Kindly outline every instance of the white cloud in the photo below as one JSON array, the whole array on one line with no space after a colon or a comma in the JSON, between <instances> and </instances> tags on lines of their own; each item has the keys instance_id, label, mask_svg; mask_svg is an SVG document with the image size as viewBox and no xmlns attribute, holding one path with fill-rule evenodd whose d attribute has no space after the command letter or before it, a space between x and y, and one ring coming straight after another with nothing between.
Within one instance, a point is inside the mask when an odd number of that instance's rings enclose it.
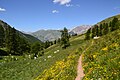
<instances>
[{"instance_id":1,"label":"white cloud","mask_svg":"<svg viewBox=\"0 0 120 80\"><path fill-rule=\"evenodd\" d=\"M53 0L54 3L59 3L60 5L64 5L70 3L72 1L70 0Z\"/></svg>"},{"instance_id":2,"label":"white cloud","mask_svg":"<svg viewBox=\"0 0 120 80\"><path fill-rule=\"evenodd\" d=\"M59 13L59 11L57 10L53 10L52 13Z\"/></svg>"},{"instance_id":3,"label":"white cloud","mask_svg":"<svg viewBox=\"0 0 120 80\"><path fill-rule=\"evenodd\" d=\"M64 6L69 7L73 7L73 5L71 4L67 4Z\"/></svg>"},{"instance_id":4,"label":"white cloud","mask_svg":"<svg viewBox=\"0 0 120 80\"><path fill-rule=\"evenodd\" d=\"M0 12L6 11L4 8L0 8Z\"/></svg>"}]
</instances>

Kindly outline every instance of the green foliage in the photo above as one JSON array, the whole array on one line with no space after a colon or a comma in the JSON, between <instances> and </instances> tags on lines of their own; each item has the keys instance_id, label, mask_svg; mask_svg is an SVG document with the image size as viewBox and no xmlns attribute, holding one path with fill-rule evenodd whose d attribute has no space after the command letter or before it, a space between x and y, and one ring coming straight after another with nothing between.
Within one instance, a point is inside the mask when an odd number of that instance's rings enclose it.
<instances>
[{"instance_id":1,"label":"green foliage","mask_svg":"<svg viewBox=\"0 0 120 80\"><path fill-rule=\"evenodd\" d=\"M7 50L9 54L19 55L23 55L22 54L30 51L30 46L28 42L21 36L17 33L16 29L8 27L8 29L6 29L6 33L5 42Z\"/></svg>"},{"instance_id":2,"label":"green foliage","mask_svg":"<svg viewBox=\"0 0 120 80\"><path fill-rule=\"evenodd\" d=\"M111 24L111 31L113 31L119 28L118 19L119 18L114 17Z\"/></svg>"},{"instance_id":3,"label":"green foliage","mask_svg":"<svg viewBox=\"0 0 120 80\"><path fill-rule=\"evenodd\" d=\"M96 36L102 36L107 34L112 31L116 30L120 28L120 20L119 22L118 18L114 17L112 21L104 23L103 22L98 26L99 25L94 25L91 29L92 33L91 31L91 34L89 29L86 34L86 38L84 39L88 39L87 40L91 38L94 38ZM92 36L91 37L91 35L92 35Z\"/></svg>"},{"instance_id":4,"label":"green foliage","mask_svg":"<svg viewBox=\"0 0 120 80\"><path fill-rule=\"evenodd\" d=\"M34 54L34 55L36 58L38 54L42 49L43 51L43 46L39 43L41 42L36 42L32 44L31 49L31 53Z\"/></svg>"},{"instance_id":5,"label":"green foliage","mask_svg":"<svg viewBox=\"0 0 120 80\"><path fill-rule=\"evenodd\" d=\"M66 47L70 46L69 40L69 36L67 28L63 28L65 29L60 32L62 32L61 37L61 44L62 48L66 49Z\"/></svg>"},{"instance_id":6,"label":"green foliage","mask_svg":"<svg viewBox=\"0 0 120 80\"><path fill-rule=\"evenodd\" d=\"M8 54L19 55L23 55L25 53L29 53L30 51L30 44L34 42L38 41L41 43L43 42L40 42L39 40L32 36L28 34L25 34L21 32L16 30L16 29L11 27L11 26L4 22L0 20L0 48L4 48L8 49L6 50ZM3 54L2 52L1 56Z\"/></svg>"},{"instance_id":7,"label":"green foliage","mask_svg":"<svg viewBox=\"0 0 120 80\"><path fill-rule=\"evenodd\" d=\"M4 29L0 24L0 47L3 47L4 46L4 42L5 34Z\"/></svg>"},{"instance_id":8,"label":"green foliage","mask_svg":"<svg viewBox=\"0 0 120 80\"><path fill-rule=\"evenodd\" d=\"M44 44L44 48L47 49L49 46L50 48L50 41L46 41Z\"/></svg>"},{"instance_id":9,"label":"green foliage","mask_svg":"<svg viewBox=\"0 0 120 80\"><path fill-rule=\"evenodd\" d=\"M102 36L103 34L103 26L104 25L100 24L99 31L99 36Z\"/></svg>"},{"instance_id":10,"label":"green foliage","mask_svg":"<svg viewBox=\"0 0 120 80\"><path fill-rule=\"evenodd\" d=\"M86 32L86 35L85 40L89 40L91 38L90 33L91 35L91 28L87 30L89 31Z\"/></svg>"},{"instance_id":11,"label":"green foliage","mask_svg":"<svg viewBox=\"0 0 120 80\"><path fill-rule=\"evenodd\" d=\"M92 37L91 35L92 38L96 36L96 31L94 30L96 30L94 26L92 29Z\"/></svg>"},{"instance_id":12,"label":"green foliage","mask_svg":"<svg viewBox=\"0 0 120 80\"><path fill-rule=\"evenodd\" d=\"M19 45L17 50L19 50L17 52L21 55L23 55L25 53L30 53L30 45L24 38L20 37L18 37L18 45Z\"/></svg>"},{"instance_id":13,"label":"green foliage","mask_svg":"<svg viewBox=\"0 0 120 80\"><path fill-rule=\"evenodd\" d=\"M120 68L119 63L120 63L119 58L120 60L120 53L119 55L120 49L120 36L119 38L120 34L119 35L120 31L120 30L117 30L113 32L108 34L105 36L104 36L97 40L89 40L91 41L87 44L91 46L84 52L83 57L83 66L85 74L85 76L83 80L100 80L98 79L105 80L119 80L120 78L120 71L119 73Z\"/></svg>"},{"instance_id":14,"label":"green foliage","mask_svg":"<svg viewBox=\"0 0 120 80\"><path fill-rule=\"evenodd\" d=\"M56 42L58 41L54 40L54 44L58 43Z\"/></svg>"},{"instance_id":15,"label":"green foliage","mask_svg":"<svg viewBox=\"0 0 120 80\"><path fill-rule=\"evenodd\" d=\"M16 60L11 62L1 63L0 66L0 75L1 73L0 79L3 80L17 80L15 79L20 80L32 80L30 79L34 80L35 79L45 71L43 70L50 69L54 64L55 66L55 63L63 60L64 59L66 60L63 62L67 62L69 61L71 63L70 66L65 68L65 72L60 74L64 79L65 75L63 74L66 74L68 76L69 80L71 79L75 79L77 72L76 70L78 58L79 58L79 54L75 54L78 50L75 49L81 46L79 45L82 44L83 44L84 35L82 36L75 36L75 37L70 39L71 45L73 46L70 46L66 49L61 49L61 47L57 44L50 47L46 49L45 48L44 55L44 56L39 57L35 60L33 59L29 59L29 57L30 56L26 55L26 58L24 58L20 56L15 56L13 57L18 58L17 62ZM71 59L68 59L67 61L68 56L71 56L71 58L73 54L73 56L75 55L75 57ZM57 50L59 50L58 54L53 52ZM48 56L51 56L49 59ZM60 76L59 79L61 78ZM72 59L72 63L71 61Z\"/></svg>"}]
</instances>

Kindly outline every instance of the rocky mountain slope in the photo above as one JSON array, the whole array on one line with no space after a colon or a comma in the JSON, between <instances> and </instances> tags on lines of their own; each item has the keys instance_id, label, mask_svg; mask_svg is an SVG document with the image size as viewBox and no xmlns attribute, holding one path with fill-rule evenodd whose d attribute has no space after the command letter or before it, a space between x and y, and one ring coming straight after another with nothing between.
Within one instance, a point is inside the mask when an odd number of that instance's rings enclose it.
<instances>
[{"instance_id":1,"label":"rocky mountain slope","mask_svg":"<svg viewBox=\"0 0 120 80\"><path fill-rule=\"evenodd\" d=\"M35 37L44 42L48 40L51 41L53 41L61 37L61 33L60 30L41 30L37 31L30 34ZM77 35L85 33L91 26L92 25L81 25L83 26L78 26L74 28L71 30L69 30L69 33L70 35L79 34Z\"/></svg>"},{"instance_id":2,"label":"rocky mountain slope","mask_svg":"<svg viewBox=\"0 0 120 80\"><path fill-rule=\"evenodd\" d=\"M77 35L85 33L92 25L80 25L82 26L78 26L74 28L71 30L69 31L72 32L79 34Z\"/></svg>"}]
</instances>

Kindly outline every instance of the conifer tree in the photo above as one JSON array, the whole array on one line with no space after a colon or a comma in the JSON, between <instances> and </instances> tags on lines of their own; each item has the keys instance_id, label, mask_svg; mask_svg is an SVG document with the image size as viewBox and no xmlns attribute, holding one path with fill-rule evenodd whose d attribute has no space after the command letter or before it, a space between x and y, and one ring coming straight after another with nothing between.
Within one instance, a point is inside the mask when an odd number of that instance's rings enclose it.
<instances>
[{"instance_id":1,"label":"conifer tree","mask_svg":"<svg viewBox=\"0 0 120 80\"><path fill-rule=\"evenodd\" d=\"M107 22L105 25L105 33L106 35L109 31L109 27Z\"/></svg>"},{"instance_id":2,"label":"conifer tree","mask_svg":"<svg viewBox=\"0 0 120 80\"><path fill-rule=\"evenodd\" d=\"M62 48L66 49L69 45L70 46L69 40L69 36L67 28L63 28L65 29L60 32L62 32L61 37L61 44Z\"/></svg>"},{"instance_id":3,"label":"conifer tree","mask_svg":"<svg viewBox=\"0 0 120 80\"><path fill-rule=\"evenodd\" d=\"M92 38L94 38L96 36L96 32L94 26L92 29Z\"/></svg>"},{"instance_id":4,"label":"conifer tree","mask_svg":"<svg viewBox=\"0 0 120 80\"><path fill-rule=\"evenodd\" d=\"M45 49L49 47L50 46L50 42L48 41L47 40L44 44L44 47Z\"/></svg>"},{"instance_id":5,"label":"conifer tree","mask_svg":"<svg viewBox=\"0 0 120 80\"><path fill-rule=\"evenodd\" d=\"M103 34L103 27L101 23L100 25L99 36L102 36Z\"/></svg>"},{"instance_id":6,"label":"conifer tree","mask_svg":"<svg viewBox=\"0 0 120 80\"><path fill-rule=\"evenodd\" d=\"M112 22L110 20L109 25L109 32L111 32Z\"/></svg>"},{"instance_id":7,"label":"conifer tree","mask_svg":"<svg viewBox=\"0 0 120 80\"><path fill-rule=\"evenodd\" d=\"M91 37L90 36L91 32L91 28L87 30L89 31L86 32L85 40L89 40Z\"/></svg>"},{"instance_id":8,"label":"conifer tree","mask_svg":"<svg viewBox=\"0 0 120 80\"><path fill-rule=\"evenodd\" d=\"M0 47L3 47L4 45L4 41L5 37L4 28L3 29L2 25L0 25Z\"/></svg>"},{"instance_id":9,"label":"conifer tree","mask_svg":"<svg viewBox=\"0 0 120 80\"><path fill-rule=\"evenodd\" d=\"M6 34L5 39L5 43L7 50L8 54L11 54L11 45L12 47L11 38L11 28L8 26L6 29L6 31L5 36Z\"/></svg>"},{"instance_id":10,"label":"conifer tree","mask_svg":"<svg viewBox=\"0 0 120 80\"><path fill-rule=\"evenodd\" d=\"M37 56L39 51L41 50L41 46L39 42L36 42L32 44L31 49L31 53L34 54L35 58Z\"/></svg>"},{"instance_id":11,"label":"conifer tree","mask_svg":"<svg viewBox=\"0 0 120 80\"><path fill-rule=\"evenodd\" d=\"M17 54L14 52L17 52L18 43L17 42L17 36L16 29L13 27L11 30L11 34L10 38L11 46L10 45L12 53L15 54Z\"/></svg>"},{"instance_id":12,"label":"conifer tree","mask_svg":"<svg viewBox=\"0 0 120 80\"><path fill-rule=\"evenodd\" d=\"M56 40L54 40L54 44L56 44Z\"/></svg>"},{"instance_id":13,"label":"conifer tree","mask_svg":"<svg viewBox=\"0 0 120 80\"><path fill-rule=\"evenodd\" d=\"M118 21L119 23L118 18L114 17L113 21L112 19L112 25L111 23L112 27L111 25L111 31L115 31L114 30L118 29L119 25L118 27Z\"/></svg>"},{"instance_id":14,"label":"conifer tree","mask_svg":"<svg viewBox=\"0 0 120 80\"><path fill-rule=\"evenodd\" d=\"M95 36L99 36L99 34L98 25L96 25L94 26L95 30Z\"/></svg>"},{"instance_id":15,"label":"conifer tree","mask_svg":"<svg viewBox=\"0 0 120 80\"><path fill-rule=\"evenodd\" d=\"M17 51L20 55L23 55L25 53L29 53L30 51L30 44L23 38L18 35L17 42L18 46Z\"/></svg>"}]
</instances>

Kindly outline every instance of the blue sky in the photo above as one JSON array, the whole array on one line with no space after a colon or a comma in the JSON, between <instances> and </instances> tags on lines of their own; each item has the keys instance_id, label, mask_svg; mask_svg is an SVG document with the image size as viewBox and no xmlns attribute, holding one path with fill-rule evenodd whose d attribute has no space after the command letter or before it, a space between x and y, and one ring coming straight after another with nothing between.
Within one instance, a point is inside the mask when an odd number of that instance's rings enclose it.
<instances>
[{"instance_id":1,"label":"blue sky","mask_svg":"<svg viewBox=\"0 0 120 80\"><path fill-rule=\"evenodd\" d=\"M33 32L42 29L62 29L65 27L69 28L70 29L76 26L87 24L91 25L96 23L106 18L120 13L120 0L0 0L0 19L6 22L12 26L19 30L28 32L31 31Z\"/></svg>"}]
</instances>

